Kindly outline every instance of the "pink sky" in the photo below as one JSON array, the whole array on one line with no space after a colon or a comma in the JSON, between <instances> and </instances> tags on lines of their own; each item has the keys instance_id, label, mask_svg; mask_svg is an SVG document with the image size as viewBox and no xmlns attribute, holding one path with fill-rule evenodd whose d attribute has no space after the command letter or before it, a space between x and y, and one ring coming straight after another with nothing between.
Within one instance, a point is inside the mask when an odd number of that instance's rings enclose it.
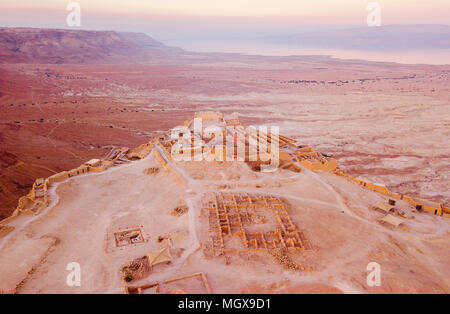
<instances>
[{"instance_id":1,"label":"pink sky","mask_svg":"<svg viewBox=\"0 0 450 314\"><path fill-rule=\"evenodd\" d=\"M367 16L366 5L372 1L358 0L125 0L79 0L82 10L82 29L109 29L129 31L143 31L164 38L174 37L189 32L258 32L262 34L269 31L288 33L295 33L304 25L332 25L343 24L364 25ZM1 0L0 5L0 26L20 26L66 28L65 20L68 13L65 9L70 0L42 0L38 1L22 0ZM450 0L380 0L382 24L450 24Z\"/></svg>"}]
</instances>

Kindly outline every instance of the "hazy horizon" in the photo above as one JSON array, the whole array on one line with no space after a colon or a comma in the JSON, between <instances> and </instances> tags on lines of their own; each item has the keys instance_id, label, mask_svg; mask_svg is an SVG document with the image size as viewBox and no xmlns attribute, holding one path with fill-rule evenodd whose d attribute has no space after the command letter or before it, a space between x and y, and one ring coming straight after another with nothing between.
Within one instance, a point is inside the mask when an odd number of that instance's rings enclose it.
<instances>
[{"instance_id":1,"label":"hazy horizon","mask_svg":"<svg viewBox=\"0 0 450 314\"><path fill-rule=\"evenodd\" d=\"M359 58L368 60L416 63L430 62L426 44L412 52L408 51L408 56L389 53L383 55L375 49L350 49L353 47L332 47L277 44L261 41L260 38L271 36L288 36L308 32L327 30L335 31L359 27L368 28L366 21L368 13L367 4L373 1L349 0L341 0L338 7L333 0L243 0L239 1L199 0L169 0L165 1L149 0L133 0L125 2L119 0L77 1L81 6L81 27L68 27L65 20L70 12L65 9L70 1L46 0L34 3L23 0L4 0L0 5L0 26L90 30L110 30L122 32L137 32L144 33L168 45L199 52L237 52L247 54L274 55L317 54L345 58ZM382 26L389 25L437 24L450 25L447 12L450 12L450 0L436 0L425 2L418 0L400 0L394 1L382 0L376 2L380 4ZM437 64L450 63L449 50L441 50L433 53L432 62ZM323 42L334 36L323 36Z\"/></svg>"},{"instance_id":2,"label":"hazy horizon","mask_svg":"<svg viewBox=\"0 0 450 314\"><path fill-rule=\"evenodd\" d=\"M165 1L151 0L132 0L125 2L118 0L101 0L95 1L79 0L81 8L81 27L73 27L72 29L129 31L134 32L143 32L158 40L201 39L233 39L298 33L304 31L327 28L335 29L361 26L365 26L368 13L367 4L372 1L350 0L341 0L338 7L335 1L329 0L233 0L229 1L211 0L169 0ZM13 27L70 28L66 25L66 18L69 13L65 8L70 1L46 0L31 3L25 0L5 0L0 3L0 19L2 26ZM377 2L381 5L381 25L398 24L449 24L450 0L436 0L425 2L418 0L400 0L394 1L382 0Z\"/></svg>"}]
</instances>

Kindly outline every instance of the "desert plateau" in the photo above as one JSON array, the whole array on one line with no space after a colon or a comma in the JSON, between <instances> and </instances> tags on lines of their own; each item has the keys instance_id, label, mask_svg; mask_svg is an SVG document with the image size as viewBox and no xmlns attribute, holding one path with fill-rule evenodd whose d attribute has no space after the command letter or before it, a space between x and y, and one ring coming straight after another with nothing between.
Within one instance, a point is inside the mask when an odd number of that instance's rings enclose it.
<instances>
[{"instance_id":1,"label":"desert plateau","mask_svg":"<svg viewBox=\"0 0 450 314\"><path fill-rule=\"evenodd\" d=\"M0 28L0 291L4 293L384 293L450 293L450 65L407 64L335 58L330 56L270 56L212 52L194 52L168 46L142 33L19 28ZM236 161L177 160L174 156L177 130L182 130L190 142L200 135L200 145L192 148L192 156L208 147L222 157L219 147L212 144L220 134L231 137L233 148L242 139L246 158ZM273 172L262 172L262 148L257 151L258 158L251 160L249 149L252 136L258 141L263 136L280 146L280 165ZM366 285L367 265L374 261L382 266L382 286L371 287ZM82 286L66 285L66 265L74 261L82 266ZM193 119L201 117L204 126L214 127L215 137L195 132ZM279 138L269 131L250 135L247 126L279 127Z\"/></svg>"}]
</instances>

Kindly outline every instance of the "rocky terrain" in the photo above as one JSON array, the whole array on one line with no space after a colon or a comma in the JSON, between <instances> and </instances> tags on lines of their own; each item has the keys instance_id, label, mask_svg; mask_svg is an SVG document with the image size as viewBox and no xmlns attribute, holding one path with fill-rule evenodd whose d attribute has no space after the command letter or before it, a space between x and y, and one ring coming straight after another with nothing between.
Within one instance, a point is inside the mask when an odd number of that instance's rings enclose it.
<instances>
[{"instance_id":1,"label":"rocky terrain","mask_svg":"<svg viewBox=\"0 0 450 314\"><path fill-rule=\"evenodd\" d=\"M60 171L73 168L94 157L102 157L113 147L134 147L144 142L156 132L181 123L196 111L217 110L227 113L238 112L246 123L278 125L283 133L335 156L348 171L369 181L385 184L395 191L449 204L449 124L448 114L450 99L449 77L450 66L407 65L309 56L277 57L247 56L236 54L213 54L188 52L163 46L141 35L120 34L113 32L75 32L51 30L3 29L0 33L1 42L0 73L0 166L0 213L3 218L11 213L18 198L28 192L30 186L37 177L45 177Z\"/></svg>"},{"instance_id":2,"label":"rocky terrain","mask_svg":"<svg viewBox=\"0 0 450 314\"><path fill-rule=\"evenodd\" d=\"M16 28L0 28L0 63L35 63L50 64L73 63L101 63L115 61L130 55L137 57L143 53L142 47L162 47L163 44L151 38L144 34L128 33L120 33L112 31L81 31L50 29Z\"/></svg>"},{"instance_id":3,"label":"rocky terrain","mask_svg":"<svg viewBox=\"0 0 450 314\"><path fill-rule=\"evenodd\" d=\"M336 161L299 144L295 140L281 137L280 166L266 173L249 166L248 153L243 161L179 160L173 150L179 143L171 131L161 132L136 149L117 149L101 160L92 160L78 168L37 182L28 199L0 229L0 293L142 293L146 294L267 293L448 293L450 289L449 249L450 209L446 209L446 217L419 210L405 198L372 190L340 174ZM242 124L237 116L203 111L191 117L184 125L193 131L193 118L201 118L204 124L237 135L230 127ZM216 143L204 129L200 146L211 149ZM379 268L379 281L370 280L371 264ZM244 131L244 137L231 138L245 147L251 135ZM73 264L79 268L78 284L72 284L75 280L71 271Z\"/></svg>"}]
</instances>

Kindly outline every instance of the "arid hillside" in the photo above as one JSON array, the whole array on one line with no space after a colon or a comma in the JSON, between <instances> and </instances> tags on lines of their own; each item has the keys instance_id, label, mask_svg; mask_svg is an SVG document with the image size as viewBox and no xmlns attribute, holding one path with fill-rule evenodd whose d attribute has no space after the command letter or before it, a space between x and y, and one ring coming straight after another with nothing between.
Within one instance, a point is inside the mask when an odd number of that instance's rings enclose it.
<instances>
[{"instance_id":1,"label":"arid hillside","mask_svg":"<svg viewBox=\"0 0 450 314\"><path fill-rule=\"evenodd\" d=\"M35 293L98 293L157 294L180 293L195 294L254 293L411 293L415 294L446 293L450 292L450 208L433 207L404 195L392 193L381 186L351 178L338 165L337 161L288 137L279 136L280 160L269 172L261 171L264 160L250 160L251 139L268 138L264 131L248 133L238 117L211 111L196 113L183 124L199 140L200 146L183 145L181 150L192 153L199 147L210 152L218 143L203 130L203 142L193 119L202 119L204 126L214 126L215 132L226 133L236 147L224 153L234 161L195 160L180 160L176 151L178 144L171 129L160 132L140 147L115 149L106 158L92 160L76 168L36 182L31 193L21 201L13 216L0 224L0 293L24 294ZM82 274L77 285L68 285L67 265L78 266ZM381 280L371 280L370 269L374 265ZM237 160L237 146L248 152L241 161ZM259 157L268 153L265 149L259 149ZM274 138L270 132L271 145Z\"/></svg>"},{"instance_id":2,"label":"arid hillside","mask_svg":"<svg viewBox=\"0 0 450 314\"><path fill-rule=\"evenodd\" d=\"M142 55L142 47L160 47L163 45L144 34L123 33L119 33L112 31L82 31L47 29L19 28L0 28L0 63L43 63L55 64L66 63L84 63L107 62L119 57Z\"/></svg>"},{"instance_id":3,"label":"arid hillside","mask_svg":"<svg viewBox=\"0 0 450 314\"><path fill-rule=\"evenodd\" d=\"M113 147L135 147L148 141L156 132L179 125L197 111L210 110L240 114L245 123L277 125L282 133L337 157L342 167L367 181L384 184L394 191L450 204L449 150L450 66L407 65L356 60L344 60L316 56L268 57L213 53L195 53L162 46L144 35L109 32L85 32L19 29L3 29L0 33L2 54L0 68L0 172L0 217L11 214L19 197L27 193L34 179L76 167L92 158L105 156ZM13 37L19 43L9 42Z\"/></svg>"}]
</instances>

